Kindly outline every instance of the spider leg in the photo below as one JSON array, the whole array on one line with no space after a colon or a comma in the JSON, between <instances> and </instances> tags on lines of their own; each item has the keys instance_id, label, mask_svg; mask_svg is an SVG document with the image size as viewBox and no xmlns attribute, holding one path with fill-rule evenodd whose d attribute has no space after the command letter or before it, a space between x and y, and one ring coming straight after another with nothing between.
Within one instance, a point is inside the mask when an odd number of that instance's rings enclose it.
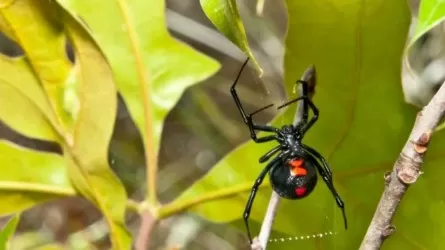
<instances>
[{"instance_id":1,"label":"spider leg","mask_svg":"<svg viewBox=\"0 0 445 250\"><path fill-rule=\"evenodd\" d=\"M293 100L287 102L279 106L278 109L280 109L300 100L305 100L309 100L308 95L308 82L306 81L301 80L297 80L296 84L297 83L301 83L302 85L302 96ZM309 110L308 102L306 101L303 104L303 114L302 121L303 123L307 123L308 119L308 108Z\"/></svg>"},{"instance_id":2,"label":"spider leg","mask_svg":"<svg viewBox=\"0 0 445 250\"><path fill-rule=\"evenodd\" d=\"M306 145L302 145L303 148L309 152L314 156L321 161L325 171L329 176L332 180L332 173L326 160L320 153L311 147Z\"/></svg>"},{"instance_id":3,"label":"spider leg","mask_svg":"<svg viewBox=\"0 0 445 250\"><path fill-rule=\"evenodd\" d=\"M290 105L300 100L304 100L303 111L303 117L302 122L303 126L300 132L302 134L306 133L314 124L318 119L319 114L319 110L318 109L308 96L308 83L305 81L299 80L296 82L304 84L303 85L303 96L296 98L285 103L277 107L279 108L276 109L280 109ZM308 121L308 114L309 108L311 108L314 114L312 118Z\"/></svg>"},{"instance_id":4,"label":"spider leg","mask_svg":"<svg viewBox=\"0 0 445 250\"><path fill-rule=\"evenodd\" d=\"M272 156L278 152L283 148L281 147L283 146L279 145L277 146L262 156L260 157L259 162L260 163L262 163L268 161L270 158Z\"/></svg>"},{"instance_id":5,"label":"spider leg","mask_svg":"<svg viewBox=\"0 0 445 250\"><path fill-rule=\"evenodd\" d=\"M243 70L247 64L249 59L249 57L244 63L241 68L232 86L230 91L238 109L245 123L248 127L250 131L250 135L253 140L258 143L270 141L277 138L274 136L269 136L258 138L255 130L278 133L279 129L271 126L265 125L258 125L254 124L252 117L253 115L258 113L274 105L268 105L259 109L248 115L247 115L242 106L241 102L235 89L236 85L237 84Z\"/></svg>"},{"instance_id":6,"label":"spider leg","mask_svg":"<svg viewBox=\"0 0 445 250\"><path fill-rule=\"evenodd\" d=\"M246 227L250 243L252 244L252 238L250 232L248 221L250 214L252 206L254 200L259 187L263 181L268 172L281 161L285 153L281 153L280 155L275 158L270 162L269 162L259 175L255 181L253 186L247 203L244 212L244 220Z\"/></svg>"},{"instance_id":7,"label":"spider leg","mask_svg":"<svg viewBox=\"0 0 445 250\"><path fill-rule=\"evenodd\" d=\"M301 83L302 85L302 95L305 99L303 106L303 120L301 120L306 124L302 129L301 133L304 134L317 120L319 115L319 111L318 109L309 97L309 92L308 94L309 88L309 83L306 81L301 80L297 80L297 83ZM314 115L308 123L308 113L309 107L311 108L314 114Z\"/></svg>"},{"instance_id":8,"label":"spider leg","mask_svg":"<svg viewBox=\"0 0 445 250\"><path fill-rule=\"evenodd\" d=\"M314 123L318 120L319 112L318 108L315 105L307 96L301 96L303 97L299 97L287 102L279 106L277 109L280 109L287 106L300 100L304 100L307 105L311 108L314 114L311 119L306 123L302 123L304 124L300 132L302 134L303 134L312 127ZM303 113L303 119L307 119L308 118L304 118L308 116L307 111L309 111L305 109Z\"/></svg>"},{"instance_id":9,"label":"spider leg","mask_svg":"<svg viewBox=\"0 0 445 250\"><path fill-rule=\"evenodd\" d=\"M301 80L297 80L296 84L297 83L301 83L302 85L302 95L303 97L307 97L308 95L308 82L306 81ZM303 121L305 125L306 124L308 120L308 108L309 110L308 104L309 103L305 102L303 104L303 110L302 123Z\"/></svg>"},{"instance_id":10,"label":"spider leg","mask_svg":"<svg viewBox=\"0 0 445 250\"><path fill-rule=\"evenodd\" d=\"M300 100L305 100L308 98L304 96L300 97L299 97L284 103L284 104L281 105L276 108L279 109L280 109L290 105L291 104L292 104Z\"/></svg>"},{"instance_id":11,"label":"spider leg","mask_svg":"<svg viewBox=\"0 0 445 250\"><path fill-rule=\"evenodd\" d=\"M307 154L307 156L315 165L320 175L323 179L329 189L334 197L339 208L341 209L344 221L345 229L347 229L347 220L345 212L344 203L339 195L336 190L333 184L332 179L326 172L325 170L315 158L315 157L310 154Z\"/></svg>"},{"instance_id":12,"label":"spider leg","mask_svg":"<svg viewBox=\"0 0 445 250\"><path fill-rule=\"evenodd\" d=\"M305 134L315 123L318 119L319 115L319 111L318 109L312 101L306 96L305 100L306 102L312 110L314 115L312 117L302 128L300 133Z\"/></svg>"}]
</instances>

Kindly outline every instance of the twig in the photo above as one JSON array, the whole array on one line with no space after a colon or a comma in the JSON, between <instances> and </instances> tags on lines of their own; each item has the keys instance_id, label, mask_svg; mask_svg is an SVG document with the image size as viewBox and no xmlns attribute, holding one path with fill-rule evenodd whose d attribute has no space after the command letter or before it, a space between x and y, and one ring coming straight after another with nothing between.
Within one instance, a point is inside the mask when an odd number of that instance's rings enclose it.
<instances>
[{"instance_id":1,"label":"twig","mask_svg":"<svg viewBox=\"0 0 445 250\"><path fill-rule=\"evenodd\" d=\"M264 250L266 249L272 227L280 200L280 196L273 190L269 203L268 208L265 215L261 228L259 236L254 238L251 247L252 250ZM303 74L301 79L308 82L308 94L311 99L315 93L316 73L315 66L311 65ZM299 102L298 108L294 117L294 121L293 122L294 126L301 122L303 118L303 114L304 102ZM299 92L301 96L303 92L302 85L299 85Z\"/></svg>"},{"instance_id":2,"label":"twig","mask_svg":"<svg viewBox=\"0 0 445 250\"><path fill-rule=\"evenodd\" d=\"M273 191L270 199L267 211L264 218L262 226L260 232L259 237L254 239L252 245L252 249L255 250L261 250L266 249L272 227L276 214L280 200L281 197L274 191Z\"/></svg>"},{"instance_id":3,"label":"twig","mask_svg":"<svg viewBox=\"0 0 445 250\"><path fill-rule=\"evenodd\" d=\"M141 214L141 224L139 230L138 236L136 240L135 246L136 250L146 250L150 244L151 233L156 222L156 220L148 209L145 209Z\"/></svg>"},{"instance_id":4,"label":"twig","mask_svg":"<svg viewBox=\"0 0 445 250\"><path fill-rule=\"evenodd\" d=\"M368 230L360 247L360 250L369 250L380 249L383 241L393 233L395 228L391 223L393 217L402 198L409 186L415 182L421 173L420 169L423 162L424 155L431 138L432 133L443 117L445 112L445 84L442 84L440 89L426 106L418 114L415 123L408 140L394 165L392 173L385 175L386 186Z\"/></svg>"}]
</instances>

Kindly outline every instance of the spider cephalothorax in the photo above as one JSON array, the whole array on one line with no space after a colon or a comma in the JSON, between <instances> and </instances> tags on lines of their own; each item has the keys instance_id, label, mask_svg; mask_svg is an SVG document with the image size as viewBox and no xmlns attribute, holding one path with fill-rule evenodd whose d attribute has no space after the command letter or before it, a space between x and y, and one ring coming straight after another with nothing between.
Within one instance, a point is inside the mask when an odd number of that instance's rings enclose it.
<instances>
[{"instance_id":1,"label":"spider cephalothorax","mask_svg":"<svg viewBox=\"0 0 445 250\"><path fill-rule=\"evenodd\" d=\"M250 242L252 242L248 224L248 220L254 199L258 189L268 172L273 190L283 198L292 199L299 199L308 196L313 190L317 183L317 172L322 178L335 198L337 205L341 208L344 219L345 228L347 228L347 223L344 208L344 204L333 185L332 174L327 162L321 154L317 151L309 146L302 143L302 140L305 134L318 119L319 111L309 98L307 93L308 87L308 83L304 81L296 81L303 84L303 96L294 99L277 107L279 109L301 100L304 102L303 109L302 121L295 125L284 125L281 129L268 125L260 125L253 122L252 116L264 110L273 106L272 104L259 109L246 116L235 88L243 69L247 65L248 59L243 65L236 79L231 88L231 93L244 121L249 129L251 137L256 143L268 142L274 140L280 144L259 158L259 163L270 161L257 178L252 188L251 193L244 212L244 218ZM275 133L261 137L257 137L256 131ZM313 115L309 121L308 114L309 108L313 111ZM269 160L273 155L277 155L271 160Z\"/></svg>"}]
</instances>

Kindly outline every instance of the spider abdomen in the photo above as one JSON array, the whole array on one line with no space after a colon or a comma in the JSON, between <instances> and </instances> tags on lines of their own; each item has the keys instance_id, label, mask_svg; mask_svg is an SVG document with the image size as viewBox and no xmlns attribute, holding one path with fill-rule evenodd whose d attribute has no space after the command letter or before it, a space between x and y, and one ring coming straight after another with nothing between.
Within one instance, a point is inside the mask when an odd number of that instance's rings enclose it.
<instances>
[{"instance_id":1,"label":"spider abdomen","mask_svg":"<svg viewBox=\"0 0 445 250\"><path fill-rule=\"evenodd\" d=\"M277 165L270 170L269 174L272 187L281 197L289 199L298 199L303 198L307 196L312 192L316 185L317 181L317 173L313 163L307 159L295 157L296 158L287 159L283 164Z\"/></svg>"}]
</instances>

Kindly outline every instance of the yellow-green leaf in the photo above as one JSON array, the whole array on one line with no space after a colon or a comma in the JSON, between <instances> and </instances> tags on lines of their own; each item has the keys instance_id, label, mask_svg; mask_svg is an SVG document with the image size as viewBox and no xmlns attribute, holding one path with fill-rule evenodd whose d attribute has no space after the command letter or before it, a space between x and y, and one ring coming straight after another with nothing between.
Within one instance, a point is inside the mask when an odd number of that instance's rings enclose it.
<instances>
[{"instance_id":1,"label":"yellow-green leaf","mask_svg":"<svg viewBox=\"0 0 445 250\"><path fill-rule=\"evenodd\" d=\"M217 29L249 56L254 63L258 70L262 73L262 69L256 60L249 46L248 41L245 30L237 5L236 0L200 0L201 5L204 12Z\"/></svg>"},{"instance_id":2,"label":"yellow-green leaf","mask_svg":"<svg viewBox=\"0 0 445 250\"><path fill-rule=\"evenodd\" d=\"M76 194L68 179L66 165L62 157L56 154L36 151L24 148L7 141L0 140L0 174L0 215L5 215L21 211L43 202L54 199L74 195Z\"/></svg>"},{"instance_id":3,"label":"yellow-green leaf","mask_svg":"<svg viewBox=\"0 0 445 250\"><path fill-rule=\"evenodd\" d=\"M74 128L73 141L69 148L65 148L66 154L70 154L70 176L73 183L81 192L99 207L108 223L111 231L111 238L116 249L130 249L131 239L125 227L124 219L127 197L123 186L108 164L108 148L113 130L117 107L117 93L114 84L112 72L103 55L86 31L72 18L67 16L66 21L66 29L74 48L76 58L77 82L77 89L80 107Z\"/></svg>"},{"instance_id":4,"label":"yellow-green leaf","mask_svg":"<svg viewBox=\"0 0 445 250\"><path fill-rule=\"evenodd\" d=\"M147 1L143 0L127 1L120 0L108 1L105 6L101 0L57 0L61 5L76 18L80 17L86 24L111 65L119 92L121 93L133 119L142 135L146 151L146 156L151 163L149 163L149 174L152 178L149 182L152 187L148 191L151 204L156 203L155 177L157 164L156 162L163 122L167 114L177 102L186 88L207 78L218 70L219 66L217 62L199 53L171 37L166 27L165 12L165 0ZM92 12L97 6L101 6L101 10Z\"/></svg>"},{"instance_id":5,"label":"yellow-green leaf","mask_svg":"<svg viewBox=\"0 0 445 250\"><path fill-rule=\"evenodd\" d=\"M46 99L45 94L39 85L39 83L26 61L22 59L11 59L4 56L0 55L0 67L1 71L0 78L0 119L13 129L29 137L45 140L54 141L58 141L59 137L51 122L52 118L51 108Z\"/></svg>"},{"instance_id":6,"label":"yellow-green leaf","mask_svg":"<svg viewBox=\"0 0 445 250\"><path fill-rule=\"evenodd\" d=\"M9 219L5 226L4 226L0 232L0 250L4 250L8 249L8 244L9 240L14 234L20 218L20 214L17 214L15 215Z\"/></svg>"},{"instance_id":7,"label":"yellow-green leaf","mask_svg":"<svg viewBox=\"0 0 445 250\"><path fill-rule=\"evenodd\" d=\"M63 109L64 83L70 71L70 63L65 52L65 40L63 32L63 27L58 19L57 4L51 1L17 0L13 1L4 1L0 6L0 29L10 35L21 47L24 51L27 58L49 98L52 109L56 111L60 124L70 127L72 122L70 117Z\"/></svg>"},{"instance_id":8,"label":"yellow-green leaf","mask_svg":"<svg viewBox=\"0 0 445 250\"><path fill-rule=\"evenodd\" d=\"M445 2L440 0L421 0L420 4L418 16L418 20L416 25L414 34L411 38L408 47L410 47L423 35L435 26L444 20L445 16Z\"/></svg>"}]
</instances>

